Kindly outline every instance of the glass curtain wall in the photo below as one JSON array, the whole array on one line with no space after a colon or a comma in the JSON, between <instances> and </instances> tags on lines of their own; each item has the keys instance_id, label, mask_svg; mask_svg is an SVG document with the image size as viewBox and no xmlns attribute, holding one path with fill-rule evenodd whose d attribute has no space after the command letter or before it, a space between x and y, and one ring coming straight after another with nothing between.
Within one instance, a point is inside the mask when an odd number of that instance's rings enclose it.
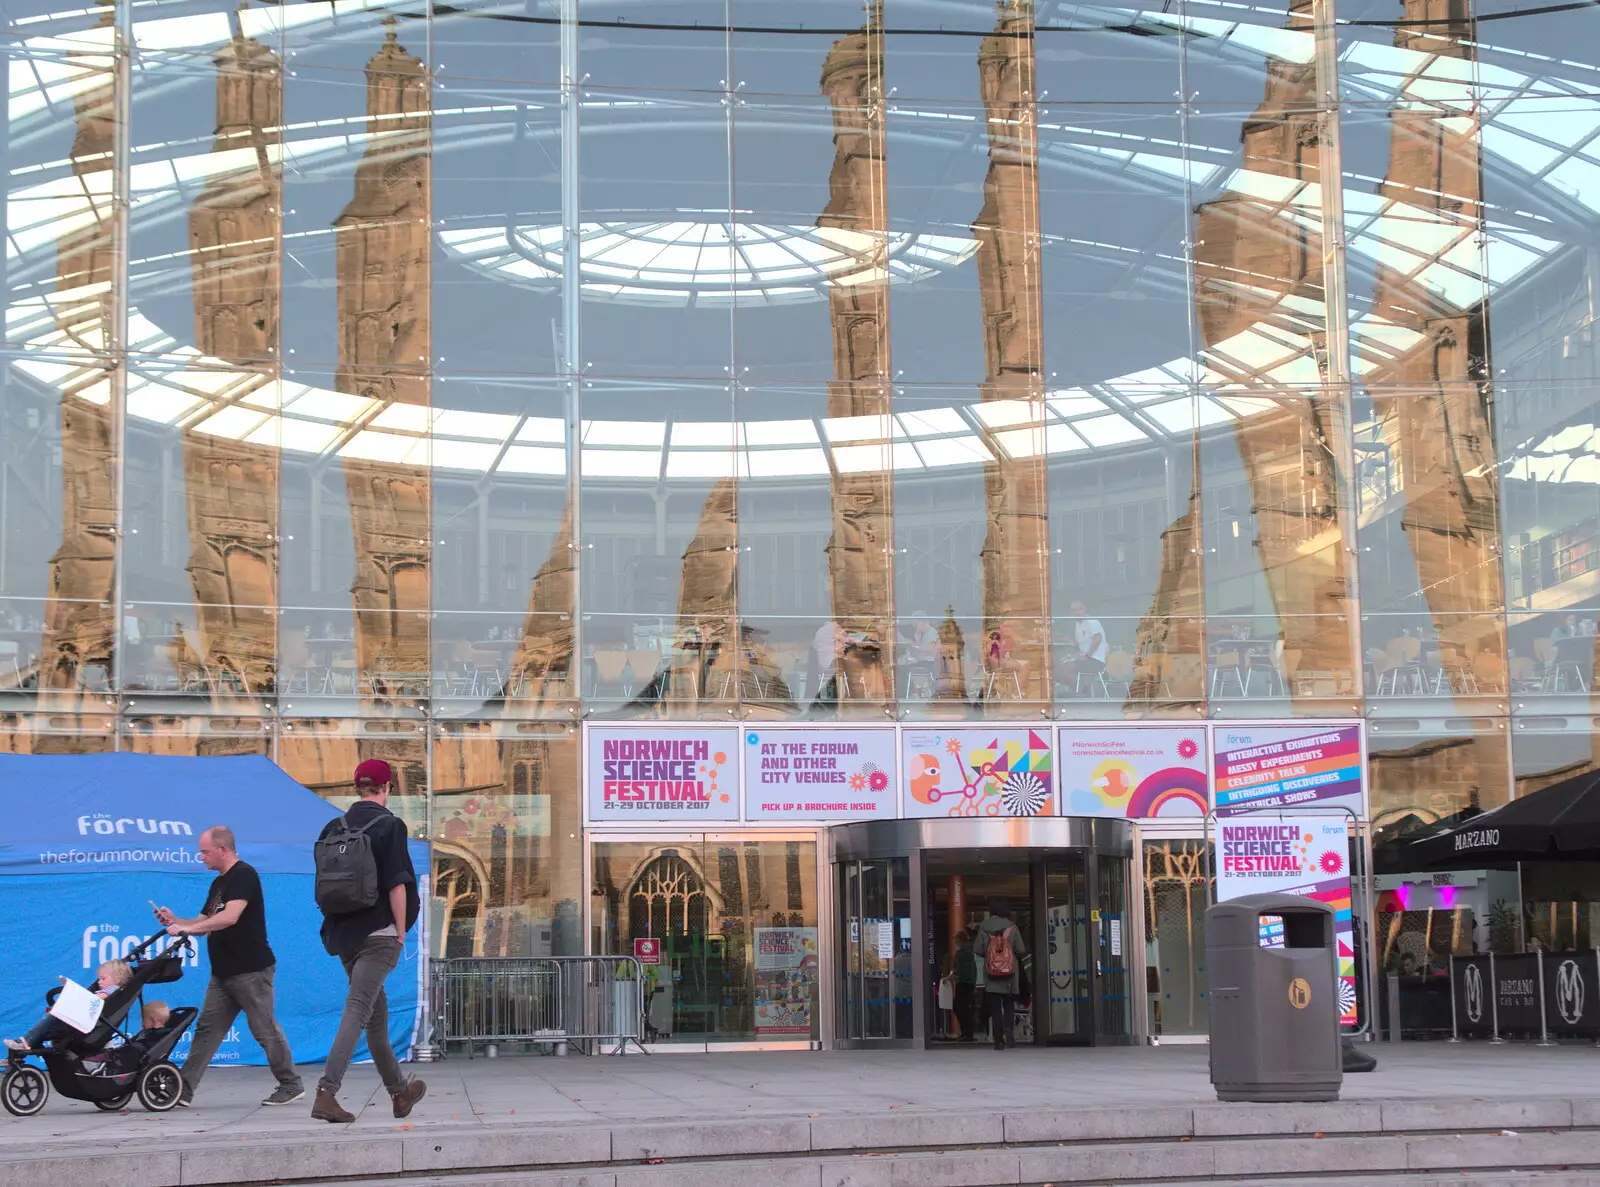
<instances>
[{"instance_id":1,"label":"glass curtain wall","mask_svg":"<svg viewBox=\"0 0 1600 1187\"><path fill-rule=\"evenodd\" d=\"M577 947L579 719L1095 719L1364 715L1372 724L1380 867L1399 879L1397 836L1593 769L1600 455L1595 389L1600 76L1592 11L1520 13L1497 0L1288 0L1249 9L1206 1L1102 11L1045 0L822 0L799 9L756 0L472 0L443 9L161 0L56 10L42 0L0 0L10 99L3 125L6 329L0 360L0 711L12 749L265 750L334 796L347 758L381 752L405 766L418 829L457 832L444 943L475 948Z\"/></svg>"}]
</instances>

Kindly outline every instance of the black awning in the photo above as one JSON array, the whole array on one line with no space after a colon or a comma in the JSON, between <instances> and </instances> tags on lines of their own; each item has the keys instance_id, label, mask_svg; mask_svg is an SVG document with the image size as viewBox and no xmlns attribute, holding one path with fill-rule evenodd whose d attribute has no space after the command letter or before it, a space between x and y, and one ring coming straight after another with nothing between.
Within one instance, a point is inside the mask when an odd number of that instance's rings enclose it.
<instances>
[{"instance_id":1,"label":"black awning","mask_svg":"<svg viewBox=\"0 0 1600 1187\"><path fill-rule=\"evenodd\" d=\"M1412 869L1463 869L1508 862L1539 860L1600 860L1600 771L1590 771L1567 779L1411 843L1406 859Z\"/></svg>"}]
</instances>

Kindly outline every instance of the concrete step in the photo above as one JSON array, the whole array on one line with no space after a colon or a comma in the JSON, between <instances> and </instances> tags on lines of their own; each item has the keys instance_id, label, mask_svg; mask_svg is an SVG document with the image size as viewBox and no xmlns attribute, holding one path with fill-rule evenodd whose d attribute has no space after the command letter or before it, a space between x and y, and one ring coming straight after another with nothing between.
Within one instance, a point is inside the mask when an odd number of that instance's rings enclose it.
<instances>
[{"instance_id":1,"label":"concrete step","mask_svg":"<svg viewBox=\"0 0 1600 1187\"><path fill-rule=\"evenodd\" d=\"M367 1187L401 1178L442 1187L764 1187L989 1187L1000 1184L1141 1184L1152 1180L1263 1183L1288 1177L1343 1177L1343 1185L1428 1173L1461 1183L1463 1173L1537 1170L1566 1173L1600 1167L1600 1103L1591 1098L1554 1097L1525 1099L1397 1100L1271 1105L1220 1105L907 1113L801 1118L786 1116L664 1125L395 1125L371 1120L350 1126L306 1128L287 1118L280 1130L189 1135L182 1140L132 1136L109 1143L14 1143L0 1150L0 1187L81 1187L84 1182L115 1180L119 1187L243 1187L261 1183Z\"/></svg>"},{"instance_id":2,"label":"concrete step","mask_svg":"<svg viewBox=\"0 0 1600 1187\"><path fill-rule=\"evenodd\" d=\"M850 1154L795 1153L783 1156L682 1157L560 1169L504 1168L490 1172L425 1175L410 1179L411 1187L753 1187L1030 1187L1102 1184L1136 1187L1152 1184L1248 1184L1253 1187L1350 1187L1351 1183L1532 1187L1600 1183L1600 1129L1522 1133L1367 1134L1320 1138L1305 1134L1104 1143L1043 1143L959 1148L864 1150ZM317 1187L378 1187L395 1181L387 1177L323 1180Z\"/></svg>"}]
</instances>

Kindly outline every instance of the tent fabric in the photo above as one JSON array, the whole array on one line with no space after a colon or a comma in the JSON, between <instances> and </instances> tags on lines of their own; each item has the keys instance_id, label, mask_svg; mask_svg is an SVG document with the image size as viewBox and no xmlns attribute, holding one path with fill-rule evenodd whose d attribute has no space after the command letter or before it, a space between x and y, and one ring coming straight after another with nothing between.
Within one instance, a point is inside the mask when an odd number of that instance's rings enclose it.
<instances>
[{"instance_id":1,"label":"tent fabric","mask_svg":"<svg viewBox=\"0 0 1600 1187\"><path fill-rule=\"evenodd\" d=\"M1600 860L1600 772L1592 771L1579 774L1411 843L1405 860L1412 869L1464 869L1509 862L1539 860Z\"/></svg>"},{"instance_id":2,"label":"tent fabric","mask_svg":"<svg viewBox=\"0 0 1600 1187\"><path fill-rule=\"evenodd\" d=\"M124 955L157 930L149 904L167 905L183 918L199 915L214 874L200 863L195 845L202 830L218 823L234 830L240 855L261 873L270 942L276 958L276 1014L298 1063L325 1061L342 1009L348 982L338 961L324 952L319 935L321 917L314 900L313 842L338 808L304 788L264 756L193 758L114 753L76 756L0 755L0 801L11 825L0 844L0 892L14 909L0 913L0 947L28 958L0 963L0 1034L19 1035L43 1012L43 994L64 974L86 985L101 962ZM424 944L413 930L400 965L387 981L391 1042L402 1059L411 1050L418 1022ZM209 979L208 943L203 937L184 962L184 979L145 993L170 1005L200 1005ZM261 1065L266 1059L240 1016L217 1055L216 1065ZM413 839L410 848L427 899L428 846ZM175 1055L180 1062L187 1052L188 1036ZM364 1039L356 1058L366 1058Z\"/></svg>"}]
</instances>

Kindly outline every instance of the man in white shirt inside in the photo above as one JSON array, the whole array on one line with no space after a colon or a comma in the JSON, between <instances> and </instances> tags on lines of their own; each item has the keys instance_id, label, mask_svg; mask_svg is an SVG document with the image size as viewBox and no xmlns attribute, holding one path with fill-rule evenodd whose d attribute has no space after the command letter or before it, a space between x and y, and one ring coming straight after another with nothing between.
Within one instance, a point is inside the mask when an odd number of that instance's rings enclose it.
<instances>
[{"instance_id":1,"label":"man in white shirt inside","mask_svg":"<svg viewBox=\"0 0 1600 1187\"><path fill-rule=\"evenodd\" d=\"M1087 609L1082 601L1074 601L1069 608L1075 620L1074 634L1078 657L1074 666L1076 675L1073 692L1083 691L1083 676L1096 676L1104 672L1108 650L1103 627L1098 620L1087 616Z\"/></svg>"}]
</instances>

